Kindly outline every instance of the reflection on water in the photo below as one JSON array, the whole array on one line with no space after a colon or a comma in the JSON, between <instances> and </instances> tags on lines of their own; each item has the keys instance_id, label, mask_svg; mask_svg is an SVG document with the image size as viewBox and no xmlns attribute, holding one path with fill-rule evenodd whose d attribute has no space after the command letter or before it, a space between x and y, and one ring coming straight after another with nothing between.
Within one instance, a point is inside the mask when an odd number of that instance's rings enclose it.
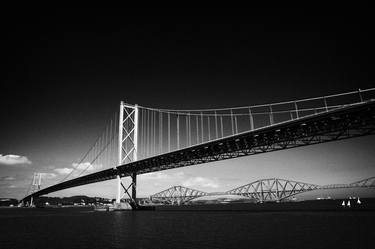
<instances>
[{"instance_id":1,"label":"reflection on water","mask_svg":"<svg viewBox=\"0 0 375 249\"><path fill-rule=\"evenodd\" d=\"M0 209L0 244L2 249L9 248L82 248L100 249L105 248L161 248L165 249L186 248L312 248L371 248L370 242L375 235L374 224L375 212L269 212L265 213L251 212L189 212L156 212L149 211L129 212L96 212L77 209Z\"/></svg>"}]
</instances>

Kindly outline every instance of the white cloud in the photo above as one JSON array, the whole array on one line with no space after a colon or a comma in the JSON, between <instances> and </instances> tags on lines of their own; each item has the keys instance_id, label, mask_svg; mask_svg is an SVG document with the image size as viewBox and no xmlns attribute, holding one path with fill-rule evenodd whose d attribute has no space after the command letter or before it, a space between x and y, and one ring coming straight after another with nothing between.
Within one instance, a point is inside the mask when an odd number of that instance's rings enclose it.
<instances>
[{"instance_id":1,"label":"white cloud","mask_svg":"<svg viewBox=\"0 0 375 249\"><path fill-rule=\"evenodd\" d=\"M5 177L3 177L2 180L9 181L15 180L15 177L9 176Z\"/></svg>"},{"instance_id":2,"label":"white cloud","mask_svg":"<svg viewBox=\"0 0 375 249\"><path fill-rule=\"evenodd\" d=\"M0 164L11 165L27 164L31 164L32 163L26 156L12 155L4 155L0 154Z\"/></svg>"},{"instance_id":3,"label":"white cloud","mask_svg":"<svg viewBox=\"0 0 375 249\"><path fill-rule=\"evenodd\" d=\"M57 175L54 173L40 173L42 174L42 178L49 179L55 178Z\"/></svg>"},{"instance_id":4,"label":"white cloud","mask_svg":"<svg viewBox=\"0 0 375 249\"><path fill-rule=\"evenodd\" d=\"M92 171L96 168L94 167L101 167L101 165L94 165L88 162L84 162L86 163L72 163L72 168L66 168L68 167L62 168L57 168L53 170L56 172L62 175L67 175L72 173L72 176L77 176L81 174L81 172L86 171L84 172Z\"/></svg>"},{"instance_id":5,"label":"white cloud","mask_svg":"<svg viewBox=\"0 0 375 249\"><path fill-rule=\"evenodd\" d=\"M140 176L142 180L173 180L180 179L184 177L184 173L182 172L177 172L172 174L168 174L163 172L153 172L151 173L147 173Z\"/></svg>"},{"instance_id":6,"label":"white cloud","mask_svg":"<svg viewBox=\"0 0 375 249\"><path fill-rule=\"evenodd\" d=\"M14 185L10 185L10 186L7 187L9 188L14 188L18 187Z\"/></svg>"},{"instance_id":7,"label":"white cloud","mask_svg":"<svg viewBox=\"0 0 375 249\"><path fill-rule=\"evenodd\" d=\"M186 187L195 188L201 188L199 187L208 188L218 188L219 186L219 185L216 179L211 179L203 177L191 177L183 182L182 185Z\"/></svg>"},{"instance_id":8,"label":"white cloud","mask_svg":"<svg viewBox=\"0 0 375 249\"><path fill-rule=\"evenodd\" d=\"M139 178L139 186L144 186L142 191L146 190L147 189L152 189L151 192L154 193L154 192L159 190L161 186L166 186L166 188L172 186L177 185L181 185L181 182L184 180L185 176L184 172L180 171L176 172L154 172L140 175ZM154 189L156 188L157 190Z\"/></svg>"},{"instance_id":9,"label":"white cloud","mask_svg":"<svg viewBox=\"0 0 375 249\"><path fill-rule=\"evenodd\" d=\"M94 165L93 165L89 162L85 162L83 163L73 163L72 166L77 169L80 170L86 170L90 171L94 170ZM96 165L99 166L101 165Z\"/></svg>"},{"instance_id":10,"label":"white cloud","mask_svg":"<svg viewBox=\"0 0 375 249\"><path fill-rule=\"evenodd\" d=\"M53 170L55 171L59 174L68 174L72 172L74 170L70 168L57 168Z\"/></svg>"}]
</instances>

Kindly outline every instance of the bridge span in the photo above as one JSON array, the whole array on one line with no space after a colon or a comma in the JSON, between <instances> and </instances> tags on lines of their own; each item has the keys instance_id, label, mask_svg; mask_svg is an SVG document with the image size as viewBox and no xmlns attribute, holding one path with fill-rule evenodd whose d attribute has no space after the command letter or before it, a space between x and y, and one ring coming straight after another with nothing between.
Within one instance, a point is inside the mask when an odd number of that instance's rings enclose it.
<instances>
[{"instance_id":1,"label":"bridge span","mask_svg":"<svg viewBox=\"0 0 375 249\"><path fill-rule=\"evenodd\" d=\"M185 204L191 201L204 196L219 196L236 195L245 197L250 200L258 202L277 202L289 199L299 194L317 190L337 189L348 188L375 188L375 177L371 177L366 179L348 184L339 184L323 185L311 184L297 181L275 178L261 179L250 183L225 192L215 193L210 193L182 186L174 186L160 192L154 194L149 197L148 201L152 203L154 202L172 205L178 205ZM143 201L146 202L145 198Z\"/></svg>"},{"instance_id":2,"label":"bridge span","mask_svg":"<svg viewBox=\"0 0 375 249\"><path fill-rule=\"evenodd\" d=\"M136 175L158 171L201 164L234 158L322 143L375 134L375 100L372 98L364 99L362 92L353 92L349 94L358 94L360 101L351 103L328 105L327 101L331 96L311 99L307 101L322 101L323 107L313 107L297 108L304 100L251 107L247 107L249 128L240 132L240 121L244 114L234 112L240 108L208 110L204 117L203 112L176 110L159 110L159 116L151 113L156 109L150 109L151 114L141 111L142 118L139 118L139 107L122 104L120 109L118 133L109 133L112 137L106 144L103 138L102 149L93 158L90 165L107 151L113 154L110 149L114 140L118 136L119 147L117 164L110 164L109 168L67 180L27 195L23 200L65 189L117 178L119 182L119 193L121 185L127 194L130 187L132 187L132 193L131 198L136 199ZM133 180L132 185L126 188L121 182L121 178L131 176ZM266 116L267 125L256 127L255 117L264 113L263 119L259 119L263 124ZM281 110L277 111L276 106L291 104L295 107L291 110ZM177 139L172 149L171 131L175 127ZM228 118L231 134L225 136L226 128L224 118ZM254 108L263 108L268 107L268 112L253 113ZM181 117L185 117L186 125L185 133L182 132ZM172 115L176 115L176 126L171 126ZM153 127L150 133L147 129L148 119ZM151 136L150 140L139 136L143 133ZM194 127L191 122L195 116L196 132L192 131ZM163 126L164 122L167 122L168 131ZM208 136L204 136L203 131L208 131ZM190 140L196 136L195 144ZM168 113L163 117L162 112ZM279 121L275 120L279 116ZM186 146L181 146L182 142Z\"/></svg>"}]
</instances>

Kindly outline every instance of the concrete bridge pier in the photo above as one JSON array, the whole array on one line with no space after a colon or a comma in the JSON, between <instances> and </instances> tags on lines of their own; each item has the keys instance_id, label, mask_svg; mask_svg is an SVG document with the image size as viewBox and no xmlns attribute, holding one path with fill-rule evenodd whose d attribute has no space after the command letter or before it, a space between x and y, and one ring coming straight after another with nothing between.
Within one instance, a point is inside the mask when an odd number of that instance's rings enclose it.
<instances>
[{"instance_id":1,"label":"concrete bridge pier","mask_svg":"<svg viewBox=\"0 0 375 249\"><path fill-rule=\"evenodd\" d=\"M132 198L135 203L136 203L136 197L137 199L136 194L137 179L137 175L136 173L132 173L132 177L131 175L132 181Z\"/></svg>"},{"instance_id":2,"label":"concrete bridge pier","mask_svg":"<svg viewBox=\"0 0 375 249\"><path fill-rule=\"evenodd\" d=\"M134 171L131 176L131 182L129 186L127 187L126 188L122 181L120 175L117 175L118 186L117 187L117 193L115 205L115 209L120 210L124 209L128 209L128 206L121 202L121 200L124 196L126 193L130 199L130 203L129 203L132 209L134 210L138 209L137 197L136 192L137 179L137 175ZM131 195L129 192L130 187L131 189ZM122 188L124 191L123 195L122 193Z\"/></svg>"}]
</instances>

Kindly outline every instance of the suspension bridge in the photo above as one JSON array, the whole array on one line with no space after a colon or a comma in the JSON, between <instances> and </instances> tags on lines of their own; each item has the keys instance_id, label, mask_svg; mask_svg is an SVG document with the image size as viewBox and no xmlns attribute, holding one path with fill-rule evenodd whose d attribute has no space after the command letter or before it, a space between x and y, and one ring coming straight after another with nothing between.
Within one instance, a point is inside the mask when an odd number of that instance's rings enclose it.
<instances>
[{"instance_id":1,"label":"suspension bridge","mask_svg":"<svg viewBox=\"0 0 375 249\"><path fill-rule=\"evenodd\" d=\"M74 163L75 167L62 181L56 184L42 189L34 188L24 197L23 202L29 201L38 196L69 188L117 178L117 190L116 203L120 203L121 198L127 194L132 201L133 208L137 208L136 197L137 175L158 171L201 164L263 153L363 136L375 134L375 88L326 96L259 105L227 108L186 110L160 109L128 104L121 102L119 111L109 120L102 133L91 147L78 163ZM131 177L131 185L125 186L122 181L122 177ZM279 186L282 182L276 181L275 186Z\"/></svg>"}]
</instances>

